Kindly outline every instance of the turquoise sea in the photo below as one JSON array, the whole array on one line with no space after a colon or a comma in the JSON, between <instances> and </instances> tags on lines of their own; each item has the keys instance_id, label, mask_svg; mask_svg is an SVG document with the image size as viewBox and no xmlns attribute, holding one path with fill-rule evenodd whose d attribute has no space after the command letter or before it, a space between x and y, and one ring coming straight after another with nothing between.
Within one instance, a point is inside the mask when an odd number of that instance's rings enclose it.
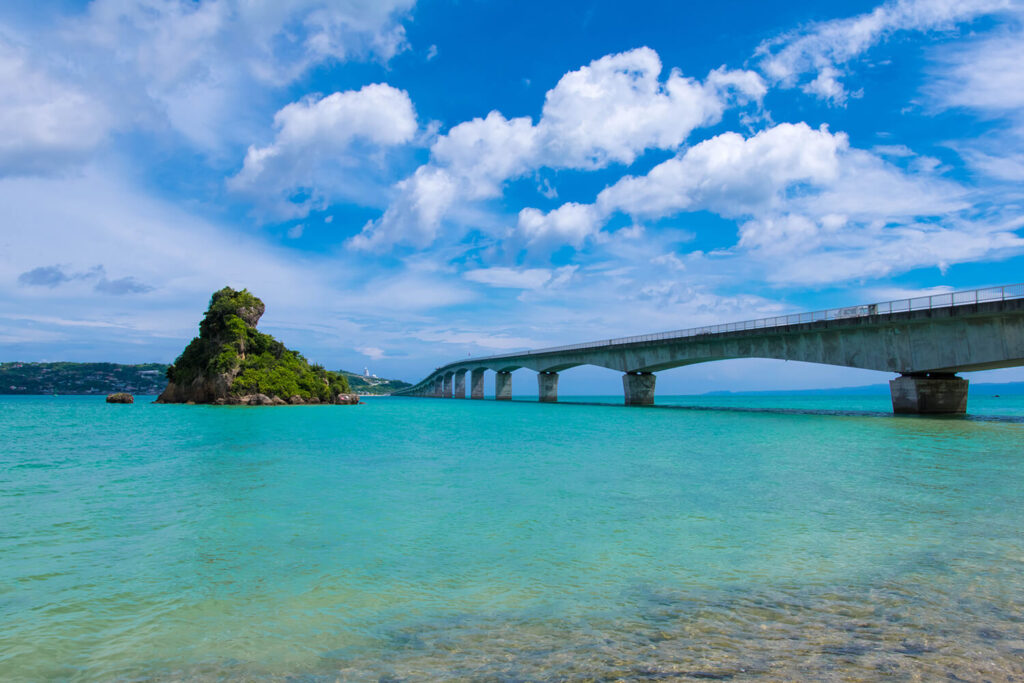
<instances>
[{"instance_id":1,"label":"turquoise sea","mask_svg":"<svg viewBox=\"0 0 1024 683\"><path fill-rule=\"evenodd\" d=\"M1024 396L972 396L969 418L892 417L887 396L660 397L663 408L373 397L361 406L242 407L106 405L100 397L0 397L0 680L577 681L649 680L1006 681L1024 679Z\"/></svg>"}]
</instances>

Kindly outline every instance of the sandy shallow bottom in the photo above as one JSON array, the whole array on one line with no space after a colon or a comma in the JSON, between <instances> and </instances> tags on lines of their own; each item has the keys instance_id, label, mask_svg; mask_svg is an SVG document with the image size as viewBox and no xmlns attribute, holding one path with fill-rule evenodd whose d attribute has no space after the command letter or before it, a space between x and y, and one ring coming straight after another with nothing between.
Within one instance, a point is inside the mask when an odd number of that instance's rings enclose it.
<instances>
[{"instance_id":1,"label":"sandy shallow bottom","mask_svg":"<svg viewBox=\"0 0 1024 683\"><path fill-rule=\"evenodd\" d=\"M861 591L781 590L742 597L722 594L695 599L676 594L639 590L631 597L645 606L631 618L555 619L464 616L411 625L381 634L375 646L325 652L314 671L265 671L242 661L212 662L185 670L142 673L131 678L183 681L233 680L344 681L684 681L688 680L773 681L1024 681L1024 604L966 594L937 600L935 594L893 585Z\"/></svg>"}]
</instances>

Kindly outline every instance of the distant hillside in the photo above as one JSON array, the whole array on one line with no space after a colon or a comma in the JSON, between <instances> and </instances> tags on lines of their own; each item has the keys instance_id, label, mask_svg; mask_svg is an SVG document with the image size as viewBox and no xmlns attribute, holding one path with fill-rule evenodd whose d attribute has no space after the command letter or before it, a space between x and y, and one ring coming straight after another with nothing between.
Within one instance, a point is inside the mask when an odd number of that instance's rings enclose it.
<instances>
[{"instance_id":1,"label":"distant hillside","mask_svg":"<svg viewBox=\"0 0 1024 683\"><path fill-rule=\"evenodd\" d=\"M411 386L411 384L400 380L391 380L374 377L370 377L342 370L338 371L347 378L352 391L360 394L381 395L389 394L395 391Z\"/></svg>"},{"instance_id":2,"label":"distant hillside","mask_svg":"<svg viewBox=\"0 0 1024 683\"><path fill-rule=\"evenodd\" d=\"M135 365L108 363L76 363L66 362L46 363L0 362L0 395L9 394L43 395L62 394L103 395L122 391L140 395L159 395L167 385L167 364L153 363ZM409 386L406 382L364 376L342 370L338 373L345 375L353 392L364 394L382 395Z\"/></svg>"},{"instance_id":3,"label":"distant hillside","mask_svg":"<svg viewBox=\"0 0 1024 683\"><path fill-rule=\"evenodd\" d=\"M145 395L158 395L167 384L166 373L168 365L155 363L128 365L109 363L72 363L68 362L38 363L0 362L0 394L73 394L92 395L122 392Z\"/></svg>"}]
</instances>

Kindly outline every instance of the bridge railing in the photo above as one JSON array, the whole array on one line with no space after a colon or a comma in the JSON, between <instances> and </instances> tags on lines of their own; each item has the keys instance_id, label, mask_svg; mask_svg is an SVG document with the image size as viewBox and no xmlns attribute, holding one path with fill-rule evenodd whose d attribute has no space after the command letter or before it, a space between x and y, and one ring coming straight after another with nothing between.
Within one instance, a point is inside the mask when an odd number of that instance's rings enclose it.
<instances>
[{"instance_id":1,"label":"bridge railing","mask_svg":"<svg viewBox=\"0 0 1024 683\"><path fill-rule=\"evenodd\" d=\"M480 357L473 357L473 361L480 361L520 356L599 348L608 346L685 338L713 334L782 327L798 324L863 317L974 304L995 301L1024 298L1024 283L1005 286L936 294L877 303L791 314L745 321L704 326L672 331L595 341Z\"/></svg>"}]
</instances>

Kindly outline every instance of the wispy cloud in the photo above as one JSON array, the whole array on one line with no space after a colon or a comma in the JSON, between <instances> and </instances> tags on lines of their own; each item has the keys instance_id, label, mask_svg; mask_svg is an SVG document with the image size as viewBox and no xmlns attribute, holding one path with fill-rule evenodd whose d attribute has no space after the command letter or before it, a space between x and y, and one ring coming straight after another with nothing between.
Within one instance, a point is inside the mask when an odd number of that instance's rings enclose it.
<instances>
[{"instance_id":1,"label":"wispy cloud","mask_svg":"<svg viewBox=\"0 0 1024 683\"><path fill-rule=\"evenodd\" d=\"M919 32L952 29L959 23L969 21L981 16L1010 9L1013 5L1012 0L890 0L868 12L859 15L816 23L792 31L762 43L755 51L755 58L761 70L773 83L786 88L800 86L803 91L838 105L843 105L851 94L840 81L845 65L864 54L890 36L899 32Z\"/></svg>"}]
</instances>

